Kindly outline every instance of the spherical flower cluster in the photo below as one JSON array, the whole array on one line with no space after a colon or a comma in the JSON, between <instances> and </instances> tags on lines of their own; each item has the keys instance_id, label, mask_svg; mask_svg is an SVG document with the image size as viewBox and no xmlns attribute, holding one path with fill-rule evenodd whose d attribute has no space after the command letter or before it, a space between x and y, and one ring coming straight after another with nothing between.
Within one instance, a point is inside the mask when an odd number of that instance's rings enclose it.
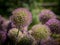
<instances>
[{"instance_id":1,"label":"spherical flower cluster","mask_svg":"<svg viewBox=\"0 0 60 45\"><path fill-rule=\"evenodd\" d=\"M10 39L15 38L16 38L18 30L19 29L13 28L9 30L8 34L9 38L12 38Z\"/></svg>"},{"instance_id":2,"label":"spherical flower cluster","mask_svg":"<svg viewBox=\"0 0 60 45\"><path fill-rule=\"evenodd\" d=\"M7 28L10 21L6 19L1 16L0 17L0 30L7 31Z\"/></svg>"},{"instance_id":3,"label":"spherical flower cluster","mask_svg":"<svg viewBox=\"0 0 60 45\"><path fill-rule=\"evenodd\" d=\"M8 37L14 41L19 41L22 36L23 35L21 31L20 30L18 34L18 29L17 28L13 28L11 29L10 29L8 33Z\"/></svg>"},{"instance_id":4,"label":"spherical flower cluster","mask_svg":"<svg viewBox=\"0 0 60 45\"><path fill-rule=\"evenodd\" d=\"M56 16L52 11L47 9L43 9L39 15L39 20L43 22L41 23L44 23L48 21L48 20L52 18L56 18Z\"/></svg>"},{"instance_id":5,"label":"spherical flower cluster","mask_svg":"<svg viewBox=\"0 0 60 45\"><path fill-rule=\"evenodd\" d=\"M28 9L24 8L17 8L19 9L15 9L12 13L11 20L17 25L15 26L19 26L19 28L21 28L29 25L32 21L32 15Z\"/></svg>"},{"instance_id":6,"label":"spherical flower cluster","mask_svg":"<svg viewBox=\"0 0 60 45\"><path fill-rule=\"evenodd\" d=\"M0 31L0 40L1 42L5 42L6 38L6 32L4 31Z\"/></svg>"},{"instance_id":7,"label":"spherical flower cluster","mask_svg":"<svg viewBox=\"0 0 60 45\"><path fill-rule=\"evenodd\" d=\"M8 29L8 25L10 21L6 20L2 23L4 24L1 24L3 32L4 31L8 31L7 27Z\"/></svg>"},{"instance_id":8,"label":"spherical flower cluster","mask_svg":"<svg viewBox=\"0 0 60 45\"><path fill-rule=\"evenodd\" d=\"M45 23L47 24L45 25L49 26L49 27L51 30L51 32L56 33L60 33L60 21L56 19L51 19Z\"/></svg>"},{"instance_id":9,"label":"spherical flower cluster","mask_svg":"<svg viewBox=\"0 0 60 45\"><path fill-rule=\"evenodd\" d=\"M34 38L39 40L48 38L51 34L50 31L50 29L45 25L39 24L34 26L33 26L31 30L32 30L32 34L31 34Z\"/></svg>"},{"instance_id":10,"label":"spherical flower cluster","mask_svg":"<svg viewBox=\"0 0 60 45\"><path fill-rule=\"evenodd\" d=\"M10 20L2 19L0 21L0 30L4 31L8 31L12 28L13 28L17 27L12 23L11 24Z\"/></svg>"}]
</instances>

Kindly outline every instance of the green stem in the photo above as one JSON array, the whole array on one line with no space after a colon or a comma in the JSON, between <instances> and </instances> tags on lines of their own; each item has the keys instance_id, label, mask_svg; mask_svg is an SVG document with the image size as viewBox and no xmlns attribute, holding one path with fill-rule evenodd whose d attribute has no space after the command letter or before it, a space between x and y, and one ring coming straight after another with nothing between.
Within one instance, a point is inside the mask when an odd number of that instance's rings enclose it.
<instances>
[{"instance_id":1,"label":"green stem","mask_svg":"<svg viewBox=\"0 0 60 45\"><path fill-rule=\"evenodd\" d=\"M18 31L16 36L16 40L15 45L17 45L17 44L18 38L17 40L20 28L18 28Z\"/></svg>"}]
</instances>

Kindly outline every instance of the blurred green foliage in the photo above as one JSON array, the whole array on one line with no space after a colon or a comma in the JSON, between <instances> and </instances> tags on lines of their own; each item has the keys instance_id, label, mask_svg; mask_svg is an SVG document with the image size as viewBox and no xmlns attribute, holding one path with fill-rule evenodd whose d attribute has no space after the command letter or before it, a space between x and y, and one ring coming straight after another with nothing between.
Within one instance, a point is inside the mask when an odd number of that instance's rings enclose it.
<instances>
[{"instance_id":1,"label":"blurred green foliage","mask_svg":"<svg viewBox=\"0 0 60 45\"><path fill-rule=\"evenodd\" d=\"M31 25L30 24L29 29L32 29L30 28L36 24L42 23L39 21L38 13L39 14L41 10L38 8L33 9L31 10L33 19ZM42 8L41 7L41 9L42 9Z\"/></svg>"},{"instance_id":2,"label":"blurred green foliage","mask_svg":"<svg viewBox=\"0 0 60 45\"><path fill-rule=\"evenodd\" d=\"M60 38L60 34L52 34L52 37L55 38Z\"/></svg>"},{"instance_id":3,"label":"blurred green foliage","mask_svg":"<svg viewBox=\"0 0 60 45\"><path fill-rule=\"evenodd\" d=\"M0 0L0 14L6 17L10 16L11 14L12 16L11 12L15 9L19 7L25 7L30 9L30 11L36 8L39 8L41 11L41 8L44 8L42 7L47 8L48 8L52 9L55 13L59 15L60 13L59 12L59 8L60 4L59 0ZM50 4L54 2L55 2L59 5L53 6L42 6L41 4L47 3L51 3Z\"/></svg>"}]
</instances>

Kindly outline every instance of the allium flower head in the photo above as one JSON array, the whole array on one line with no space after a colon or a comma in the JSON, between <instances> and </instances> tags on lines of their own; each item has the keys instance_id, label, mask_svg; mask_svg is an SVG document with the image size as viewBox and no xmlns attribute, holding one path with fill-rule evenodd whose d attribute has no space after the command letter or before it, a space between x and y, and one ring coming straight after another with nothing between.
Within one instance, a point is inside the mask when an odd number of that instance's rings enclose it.
<instances>
[{"instance_id":1,"label":"allium flower head","mask_svg":"<svg viewBox=\"0 0 60 45\"><path fill-rule=\"evenodd\" d=\"M48 21L48 20L52 18L56 18L56 16L52 11L47 9L43 9L39 15L39 20L43 22L41 23L44 23Z\"/></svg>"},{"instance_id":2,"label":"allium flower head","mask_svg":"<svg viewBox=\"0 0 60 45\"><path fill-rule=\"evenodd\" d=\"M13 28L9 30L8 35L10 38L14 38L12 37L16 38L16 37L18 30L19 29Z\"/></svg>"},{"instance_id":3,"label":"allium flower head","mask_svg":"<svg viewBox=\"0 0 60 45\"><path fill-rule=\"evenodd\" d=\"M19 9L15 9L12 13L13 14L11 19L15 24L21 28L22 27L28 26L32 21L32 15L28 9L24 8L17 8Z\"/></svg>"},{"instance_id":4,"label":"allium flower head","mask_svg":"<svg viewBox=\"0 0 60 45\"><path fill-rule=\"evenodd\" d=\"M0 31L0 41L3 42L6 40L6 32L2 31Z\"/></svg>"},{"instance_id":5,"label":"allium flower head","mask_svg":"<svg viewBox=\"0 0 60 45\"><path fill-rule=\"evenodd\" d=\"M49 27L51 30L51 32L56 33L60 33L60 21L56 19L51 19L45 23L47 24L45 25L49 26Z\"/></svg>"},{"instance_id":6,"label":"allium flower head","mask_svg":"<svg viewBox=\"0 0 60 45\"><path fill-rule=\"evenodd\" d=\"M9 30L8 35L10 39L15 40L16 42L17 38L20 38L22 36L22 32L21 31L19 31L19 34L17 35L18 32L18 29L17 28L13 28ZM19 36L18 36L19 35Z\"/></svg>"},{"instance_id":7,"label":"allium flower head","mask_svg":"<svg viewBox=\"0 0 60 45\"><path fill-rule=\"evenodd\" d=\"M4 24L1 24L2 28L3 31L7 31L7 28L10 21L6 20L2 23Z\"/></svg>"},{"instance_id":8,"label":"allium flower head","mask_svg":"<svg viewBox=\"0 0 60 45\"><path fill-rule=\"evenodd\" d=\"M34 38L39 40L48 38L51 34L50 31L50 29L45 25L39 24L34 26L33 26L31 30L32 30L32 34L31 34Z\"/></svg>"}]
</instances>

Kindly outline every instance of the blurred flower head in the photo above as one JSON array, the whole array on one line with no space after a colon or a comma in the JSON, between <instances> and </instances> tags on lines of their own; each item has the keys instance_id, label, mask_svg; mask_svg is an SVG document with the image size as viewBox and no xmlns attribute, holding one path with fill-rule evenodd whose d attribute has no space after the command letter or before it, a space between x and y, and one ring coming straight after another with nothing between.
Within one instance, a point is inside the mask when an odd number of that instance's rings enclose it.
<instances>
[{"instance_id":1,"label":"blurred flower head","mask_svg":"<svg viewBox=\"0 0 60 45\"><path fill-rule=\"evenodd\" d=\"M48 21L48 20L52 18L56 18L56 16L52 11L47 9L43 9L39 15L39 20L43 22L41 23L44 23Z\"/></svg>"},{"instance_id":2,"label":"blurred flower head","mask_svg":"<svg viewBox=\"0 0 60 45\"><path fill-rule=\"evenodd\" d=\"M13 15L11 17L12 22L13 22L17 25L15 26L19 26L19 28L21 28L29 25L32 21L32 15L30 11L28 9L24 8L19 8L15 9L12 13Z\"/></svg>"},{"instance_id":3,"label":"blurred flower head","mask_svg":"<svg viewBox=\"0 0 60 45\"><path fill-rule=\"evenodd\" d=\"M19 31L19 33L17 28L13 28L9 30L8 35L8 36L11 40L16 41L18 42L22 36L23 36L21 31Z\"/></svg>"},{"instance_id":4,"label":"blurred flower head","mask_svg":"<svg viewBox=\"0 0 60 45\"><path fill-rule=\"evenodd\" d=\"M40 24L36 24L38 25L33 26L31 30L32 30L32 33L31 34L34 38L39 40L48 38L49 36L50 38L51 33L49 28L45 25Z\"/></svg>"},{"instance_id":5,"label":"blurred flower head","mask_svg":"<svg viewBox=\"0 0 60 45\"><path fill-rule=\"evenodd\" d=\"M2 25L1 23L2 29L3 31L7 31L8 25L10 21L9 20L5 20L3 23Z\"/></svg>"},{"instance_id":6,"label":"blurred flower head","mask_svg":"<svg viewBox=\"0 0 60 45\"><path fill-rule=\"evenodd\" d=\"M47 24L46 25L50 27L48 28L50 28L52 33L60 33L60 21L56 19L51 19L45 23Z\"/></svg>"},{"instance_id":7,"label":"blurred flower head","mask_svg":"<svg viewBox=\"0 0 60 45\"><path fill-rule=\"evenodd\" d=\"M7 31L7 27L8 27L9 20L6 19L1 16L0 17L0 30Z\"/></svg>"},{"instance_id":8,"label":"blurred flower head","mask_svg":"<svg viewBox=\"0 0 60 45\"><path fill-rule=\"evenodd\" d=\"M12 38L16 38L18 30L19 29L13 28L9 30L8 34L9 38L14 39Z\"/></svg>"}]
</instances>

